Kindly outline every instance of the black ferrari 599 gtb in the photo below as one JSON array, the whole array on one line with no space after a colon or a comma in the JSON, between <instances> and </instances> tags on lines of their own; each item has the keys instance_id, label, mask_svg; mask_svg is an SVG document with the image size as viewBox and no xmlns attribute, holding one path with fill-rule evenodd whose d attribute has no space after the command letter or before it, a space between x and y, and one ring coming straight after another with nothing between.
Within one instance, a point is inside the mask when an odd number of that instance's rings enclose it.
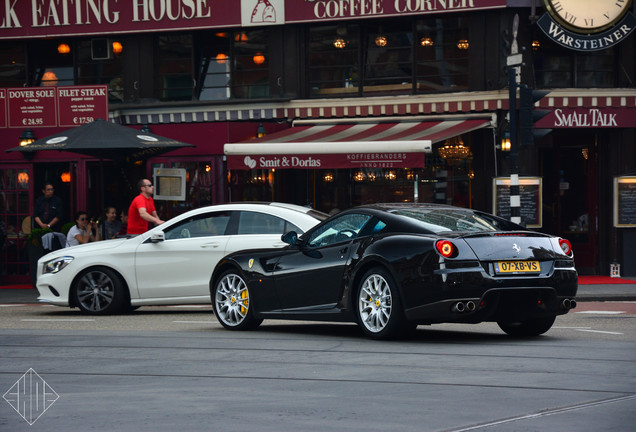
<instances>
[{"instance_id":1,"label":"black ferrari 599 gtb","mask_svg":"<svg viewBox=\"0 0 636 432\"><path fill-rule=\"evenodd\" d=\"M348 209L320 223L300 237L293 231L281 236L288 246L277 249L245 250L228 255L217 264L210 281L211 300L216 317L226 329L241 330L256 328L264 319L278 319L356 322L368 336L378 339L388 339L402 336L417 326L439 323L465 323L496 322L503 331L512 336L537 336L549 330L557 317L575 307L578 282L570 241L526 229L509 221L483 212L450 206L429 204L377 204Z\"/></svg>"}]
</instances>

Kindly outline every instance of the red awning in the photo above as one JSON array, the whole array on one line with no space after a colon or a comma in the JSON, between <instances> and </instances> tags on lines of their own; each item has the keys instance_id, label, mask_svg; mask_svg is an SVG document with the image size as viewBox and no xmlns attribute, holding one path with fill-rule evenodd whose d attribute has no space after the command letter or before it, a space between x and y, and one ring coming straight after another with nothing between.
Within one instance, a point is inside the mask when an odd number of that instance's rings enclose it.
<instances>
[{"instance_id":1,"label":"red awning","mask_svg":"<svg viewBox=\"0 0 636 432\"><path fill-rule=\"evenodd\" d=\"M256 139L238 143L225 144L224 148L229 169L266 169L375 168L413 168L424 167L424 152L432 152L432 144L443 141L449 138L478 129L491 126L491 117L487 118L410 122L328 124L297 126Z\"/></svg>"}]
</instances>

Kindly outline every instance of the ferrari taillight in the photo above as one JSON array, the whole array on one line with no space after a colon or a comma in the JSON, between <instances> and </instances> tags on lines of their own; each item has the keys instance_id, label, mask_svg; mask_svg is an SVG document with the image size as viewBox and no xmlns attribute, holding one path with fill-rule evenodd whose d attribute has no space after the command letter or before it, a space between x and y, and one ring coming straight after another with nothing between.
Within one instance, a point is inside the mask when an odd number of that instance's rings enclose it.
<instances>
[{"instance_id":1,"label":"ferrari taillight","mask_svg":"<svg viewBox=\"0 0 636 432\"><path fill-rule=\"evenodd\" d=\"M456 249L454 245L450 241L446 240L438 240L436 243L436 248L440 255L441 255L446 258L450 258L456 254Z\"/></svg>"},{"instance_id":2,"label":"ferrari taillight","mask_svg":"<svg viewBox=\"0 0 636 432\"><path fill-rule=\"evenodd\" d=\"M566 255L570 255L572 252L572 248L571 244L568 240L564 239L559 239L559 244L562 250Z\"/></svg>"}]
</instances>

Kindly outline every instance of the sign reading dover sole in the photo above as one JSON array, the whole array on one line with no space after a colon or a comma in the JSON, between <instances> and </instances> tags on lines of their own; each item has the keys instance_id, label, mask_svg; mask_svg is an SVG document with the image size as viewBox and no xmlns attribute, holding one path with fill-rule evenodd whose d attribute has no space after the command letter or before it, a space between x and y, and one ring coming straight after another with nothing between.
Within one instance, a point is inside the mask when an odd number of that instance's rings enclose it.
<instances>
[{"instance_id":1,"label":"sign reading dover sole","mask_svg":"<svg viewBox=\"0 0 636 432\"><path fill-rule=\"evenodd\" d=\"M37 87L29 88L11 88L3 89L0 93L0 120L0 127L18 128L31 127L73 127L92 122L99 118L108 120L108 85L95 85L90 86Z\"/></svg>"}]
</instances>

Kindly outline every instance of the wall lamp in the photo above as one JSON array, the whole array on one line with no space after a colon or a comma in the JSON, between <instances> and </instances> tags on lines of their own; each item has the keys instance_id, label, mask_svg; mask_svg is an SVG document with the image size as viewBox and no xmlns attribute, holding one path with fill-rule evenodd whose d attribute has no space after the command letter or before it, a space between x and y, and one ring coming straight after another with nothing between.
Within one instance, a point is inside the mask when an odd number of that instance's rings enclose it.
<instances>
[{"instance_id":1,"label":"wall lamp","mask_svg":"<svg viewBox=\"0 0 636 432\"><path fill-rule=\"evenodd\" d=\"M36 140L36 138L33 132L30 128L26 128L22 133L19 138L19 144L20 146L24 146L28 145L32 143Z\"/></svg>"},{"instance_id":2,"label":"wall lamp","mask_svg":"<svg viewBox=\"0 0 636 432\"><path fill-rule=\"evenodd\" d=\"M257 138L261 138L265 136L267 133L262 123L259 123L256 133Z\"/></svg>"}]
</instances>

